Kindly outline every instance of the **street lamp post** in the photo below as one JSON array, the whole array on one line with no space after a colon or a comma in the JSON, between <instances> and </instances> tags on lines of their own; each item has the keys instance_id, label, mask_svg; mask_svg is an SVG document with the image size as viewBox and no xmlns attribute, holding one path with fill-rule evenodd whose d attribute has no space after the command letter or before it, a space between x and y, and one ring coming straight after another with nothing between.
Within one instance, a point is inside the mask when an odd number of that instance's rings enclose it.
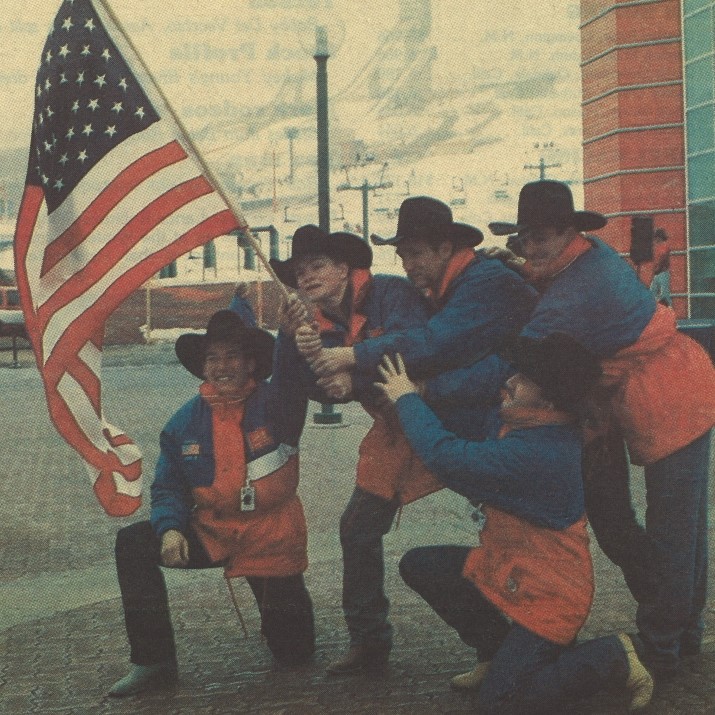
<instances>
[{"instance_id":1,"label":"street lamp post","mask_svg":"<svg viewBox=\"0 0 715 715\"><path fill-rule=\"evenodd\" d=\"M317 117L317 145L318 197L319 227L326 232L330 232L329 159L328 98L327 60L329 56L328 45L328 33L326 25L316 25L315 30L315 51L313 56L316 62L316 95ZM316 424L329 425L336 425L342 422L342 414L335 411L334 406L330 404L321 404L321 412L316 412L313 417Z\"/></svg>"}]
</instances>

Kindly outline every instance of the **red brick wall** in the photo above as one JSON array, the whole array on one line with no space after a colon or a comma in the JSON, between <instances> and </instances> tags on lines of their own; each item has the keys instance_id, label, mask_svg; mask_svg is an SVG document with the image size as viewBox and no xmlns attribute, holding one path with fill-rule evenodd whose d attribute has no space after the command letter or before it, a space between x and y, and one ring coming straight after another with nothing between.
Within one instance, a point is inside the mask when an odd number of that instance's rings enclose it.
<instances>
[{"instance_id":1,"label":"red brick wall","mask_svg":"<svg viewBox=\"0 0 715 715\"><path fill-rule=\"evenodd\" d=\"M584 162L584 195L585 207L611 216L608 225L598 233L619 251L626 252L630 245L630 215L653 213L655 224L668 230L672 250L682 250L686 247L685 193L684 150L680 0L671 0L627 6L619 2L596 0L581 0L582 28L582 67ZM683 292L687 288L685 256L673 257L671 268L673 292ZM630 47L626 45L672 38L676 41ZM685 301L679 299L675 307L680 317L685 317ZM676 84L628 89L633 85L646 85L665 82ZM594 16L605 11L604 15L593 21ZM663 125L679 125L674 127L654 128Z\"/></svg>"},{"instance_id":2,"label":"red brick wall","mask_svg":"<svg viewBox=\"0 0 715 715\"><path fill-rule=\"evenodd\" d=\"M184 286L170 286L154 285L150 290L151 329L186 328L200 329L205 327L210 316L218 310L229 306L235 287L235 283L225 284L199 284ZM105 344L131 344L145 342L139 326L147 324L147 307L146 288L141 288L132 294L110 317L105 330ZM262 326L271 329L277 329L277 315L281 297L280 290L274 282L249 283L249 299Z\"/></svg>"}]
</instances>

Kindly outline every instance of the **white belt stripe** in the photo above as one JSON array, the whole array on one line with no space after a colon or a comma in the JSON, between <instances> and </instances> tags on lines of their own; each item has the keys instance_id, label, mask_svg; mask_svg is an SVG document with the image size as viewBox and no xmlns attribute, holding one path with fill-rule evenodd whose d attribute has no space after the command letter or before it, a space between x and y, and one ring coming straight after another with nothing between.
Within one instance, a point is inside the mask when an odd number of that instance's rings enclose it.
<instances>
[{"instance_id":1,"label":"white belt stripe","mask_svg":"<svg viewBox=\"0 0 715 715\"><path fill-rule=\"evenodd\" d=\"M252 461L247 464L247 479L253 481L257 480L274 472L286 464L290 457L298 453L298 448L282 443L274 451Z\"/></svg>"}]
</instances>

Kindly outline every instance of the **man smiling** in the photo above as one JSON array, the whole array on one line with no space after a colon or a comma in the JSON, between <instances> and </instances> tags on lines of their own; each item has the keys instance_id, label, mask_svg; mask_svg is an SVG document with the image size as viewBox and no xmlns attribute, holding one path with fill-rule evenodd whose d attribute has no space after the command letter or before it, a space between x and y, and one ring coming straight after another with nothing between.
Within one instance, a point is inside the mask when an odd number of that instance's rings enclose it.
<instances>
[{"instance_id":1,"label":"man smiling","mask_svg":"<svg viewBox=\"0 0 715 715\"><path fill-rule=\"evenodd\" d=\"M161 451L151 492L151 519L119 530L116 545L117 569L133 668L108 691L110 696L123 697L175 682L177 676L176 653L161 565L172 568L203 568L223 566L226 577L245 576L257 600L261 616L261 630L274 657L283 665L296 665L309 659L315 650L312 605L301 574L307 568L307 532L302 506L296 492L298 481L298 443L306 413L307 397L277 357L272 369L273 337L261 329L246 326L234 311L222 310L213 315L204 334L184 334L176 342L176 354L184 368L203 381L198 394L175 413L160 435ZM272 382L265 381L273 369Z\"/></svg>"}]
</instances>

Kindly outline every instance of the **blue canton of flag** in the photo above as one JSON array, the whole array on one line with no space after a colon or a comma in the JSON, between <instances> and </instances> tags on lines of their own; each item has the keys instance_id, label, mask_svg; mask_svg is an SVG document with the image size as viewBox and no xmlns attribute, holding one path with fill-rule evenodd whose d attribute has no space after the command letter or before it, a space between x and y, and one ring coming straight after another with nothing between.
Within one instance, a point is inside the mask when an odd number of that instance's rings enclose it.
<instances>
[{"instance_id":1,"label":"blue canton of flag","mask_svg":"<svg viewBox=\"0 0 715 715\"><path fill-rule=\"evenodd\" d=\"M129 137L159 120L159 116L109 36L90 3L82 0L67 0L56 19L45 44L37 77L33 143L36 156L33 170L31 158L28 182L43 186L49 213L59 206L94 165L113 148Z\"/></svg>"},{"instance_id":2,"label":"blue canton of flag","mask_svg":"<svg viewBox=\"0 0 715 715\"><path fill-rule=\"evenodd\" d=\"M64 0L43 49L35 87L35 104L27 178L15 234L15 265L25 322L44 384L50 415L59 433L84 459L96 496L109 515L127 515L139 508L141 489L141 454L130 438L105 420L101 402L101 356L105 322L118 305L164 266L186 252L234 229L247 229L246 221L227 206L206 177L186 138L140 60L105 8L104 0Z\"/></svg>"}]
</instances>

